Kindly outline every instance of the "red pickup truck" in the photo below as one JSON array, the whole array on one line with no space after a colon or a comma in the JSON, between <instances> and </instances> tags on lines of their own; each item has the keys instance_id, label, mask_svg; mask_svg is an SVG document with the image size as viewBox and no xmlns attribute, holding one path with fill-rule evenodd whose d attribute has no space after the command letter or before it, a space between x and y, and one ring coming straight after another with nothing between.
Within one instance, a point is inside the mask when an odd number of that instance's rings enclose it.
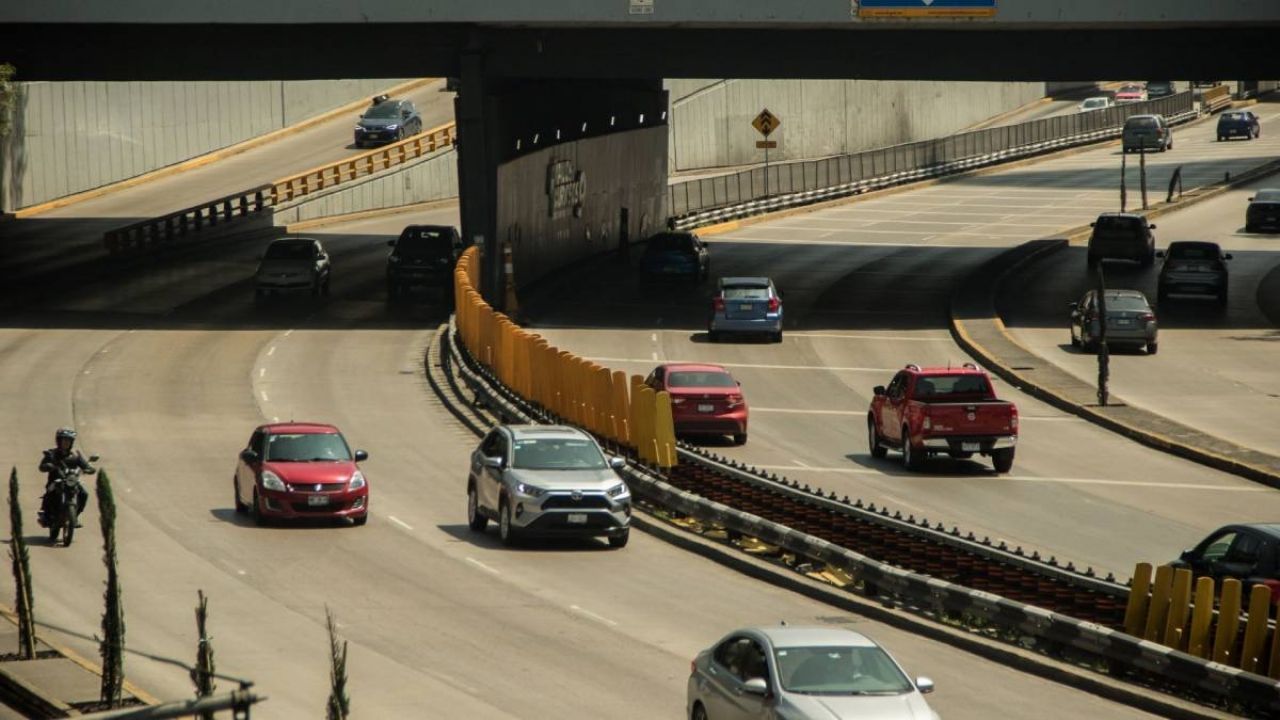
<instances>
[{"instance_id":1,"label":"red pickup truck","mask_svg":"<svg viewBox=\"0 0 1280 720\"><path fill-rule=\"evenodd\" d=\"M912 363L897 373L888 387L876 386L867 420L869 448L873 457L884 458L890 448L902 450L905 467L914 470L922 468L929 455L945 453L956 459L968 459L976 453L991 456L995 470L1003 474L1012 468L1018 431L1018 413L1014 403L997 399L987 374L969 362L959 368L922 368Z\"/></svg>"}]
</instances>

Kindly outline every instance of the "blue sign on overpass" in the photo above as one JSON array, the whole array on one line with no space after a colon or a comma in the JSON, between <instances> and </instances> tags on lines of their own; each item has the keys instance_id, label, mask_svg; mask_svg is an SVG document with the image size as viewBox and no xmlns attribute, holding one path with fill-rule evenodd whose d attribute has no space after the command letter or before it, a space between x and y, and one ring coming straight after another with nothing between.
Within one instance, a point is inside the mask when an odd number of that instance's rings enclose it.
<instances>
[{"instance_id":1,"label":"blue sign on overpass","mask_svg":"<svg viewBox=\"0 0 1280 720\"><path fill-rule=\"evenodd\" d=\"M858 17L930 17L993 17L996 13L996 0L858 0Z\"/></svg>"}]
</instances>

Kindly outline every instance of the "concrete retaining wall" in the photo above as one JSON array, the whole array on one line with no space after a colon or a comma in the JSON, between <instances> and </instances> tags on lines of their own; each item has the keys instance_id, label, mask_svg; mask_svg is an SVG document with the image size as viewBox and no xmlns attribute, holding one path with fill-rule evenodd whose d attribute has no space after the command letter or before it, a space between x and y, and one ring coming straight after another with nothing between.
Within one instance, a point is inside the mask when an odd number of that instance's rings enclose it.
<instances>
[{"instance_id":1,"label":"concrete retaining wall","mask_svg":"<svg viewBox=\"0 0 1280 720\"><path fill-rule=\"evenodd\" d=\"M454 197L458 196L457 167L457 155L451 148L410 162L390 172L377 175L327 191L308 196L283 208L276 209L273 216L275 225L284 225L309 220L363 211L398 207Z\"/></svg>"},{"instance_id":2,"label":"concrete retaining wall","mask_svg":"<svg viewBox=\"0 0 1280 720\"><path fill-rule=\"evenodd\" d=\"M126 179L276 130L397 84L400 80L376 80L211 82L110 82L20 83L11 134L0 146L0 210L8 212Z\"/></svg>"},{"instance_id":3,"label":"concrete retaining wall","mask_svg":"<svg viewBox=\"0 0 1280 720\"><path fill-rule=\"evenodd\" d=\"M513 243L516 279L523 286L547 273L579 259L619 247L620 208L628 208L628 234L632 240L641 239L664 226L667 215L667 126L657 126L557 145L510 161L498 167L498 227L501 239Z\"/></svg>"},{"instance_id":4,"label":"concrete retaining wall","mask_svg":"<svg viewBox=\"0 0 1280 720\"><path fill-rule=\"evenodd\" d=\"M769 138L778 142L777 150L770 150L770 161L818 158L945 136L1044 96L1044 83L1023 83L831 80L677 80L666 83L672 99L670 117L671 135L669 163L673 171L761 163L764 155L754 144L762 138L749 123L765 106L783 122Z\"/></svg>"}]
</instances>

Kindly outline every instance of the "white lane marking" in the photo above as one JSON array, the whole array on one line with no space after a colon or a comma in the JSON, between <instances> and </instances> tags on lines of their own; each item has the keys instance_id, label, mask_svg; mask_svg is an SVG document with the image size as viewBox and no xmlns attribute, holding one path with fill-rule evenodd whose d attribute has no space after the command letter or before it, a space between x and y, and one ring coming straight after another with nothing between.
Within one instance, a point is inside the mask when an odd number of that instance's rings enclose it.
<instances>
[{"instance_id":1,"label":"white lane marking","mask_svg":"<svg viewBox=\"0 0 1280 720\"><path fill-rule=\"evenodd\" d=\"M793 462L802 467L808 469L806 468L811 468L811 466L798 459L794 459Z\"/></svg>"},{"instance_id":2,"label":"white lane marking","mask_svg":"<svg viewBox=\"0 0 1280 720\"><path fill-rule=\"evenodd\" d=\"M413 527L394 516L388 516L389 520L398 525L411 532L414 528Z\"/></svg>"},{"instance_id":3,"label":"white lane marking","mask_svg":"<svg viewBox=\"0 0 1280 720\"><path fill-rule=\"evenodd\" d=\"M933 477L951 480L998 481L1116 486L1128 486L1167 489L1218 491L1250 493L1269 492L1271 488L1261 487L1236 487L1206 484L1149 482L1087 478L1064 478L1021 476L952 476L941 475ZM757 469L773 471L804 471L818 473L864 475L884 475L879 471L862 468L838 467L817 467L793 465L756 465Z\"/></svg>"},{"instance_id":4,"label":"white lane marking","mask_svg":"<svg viewBox=\"0 0 1280 720\"><path fill-rule=\"evenodd\" d=\"M656 332L651 334L651 341L656 343L658 339L657 334Z\"/></svg>"},{"instance_id":5,"label":"white lane marking","mask_svg":"<svg viewBox=\"0 0 1280 720\"><path fill-rule=\"evenodd\" d=\"M267 356L272 356L277 348L274 346L272 346L268 349Z\"/></svg>"},{"instance_id":6,"label":"white lane marking","mask_svg":"<svg viewBox=\"0 0 1280 720\"><path fill-rule=\"evenodd\" d=\"M658 357L658 353L655 351L651 353L651 360L653 361L657 361Z\"/></svg>"},{"instance_id":7,"label":"white lane marking","mask_svg":"<svg viewBox=\"0 0 1280 720\"><path fill-rule=\"evenodd\" d=\"M90 374L91 370L87 369L83 371L83 374L86 375Z\"/></svg>"},{"instance_id":8,"label":"white lane marking","mask_svg":"<svg viewBox=\"0 0 1280 720\"><path fill-rule=\"evenodd\" d=\"M1019 415L1019 420L1022 421L1028 420L1037 421L1079 421L1083 422L1083 419L1073 416L1037 416Z\"/></svg>"},{"instance_id":9,"label":"white lane marking","mask_svg":"<svg viewBox=\"0 0 1280 720\"><path fill-rule=\"evenodd\" d=\"M750 364L742 363L706 363L701 361L667 360L671 364L715 364L728 368L767 369L782 370L818 370L852 372L895 373L899 368L844 367L838 366L804 365ZM649 364L653 359L618 358L604 357L591 357L587 358L593 362L606 363Z\"/></svg>"},{"instance_id":10,"label":"white lane marking","mask_svg":"<svg viewBox=\"0 0 1280 720\"><path fill-rule=\"evenodd\" d=\"M614 621L576 605L569 605L570 609L589 618L610 626L616 626L619 624Z\"/></svg>"},{"instance_id":11,"label":"white lane marking","mask_svg":"<svg viewBox=\"0 0 1280 720\"><path fill-rule=\"evenodd\" d=\"M291 335L294 330L290 329L284 333L282 337L287 337Z\"/></svg>"},{"instance_id":12,"label":"white lane marking","mask_svg":"<svg viewBox=\"0 0 1280 720\"><path fill-rule=\"evenodd\" d=\"M267 394L265 391L261 391L261 397L263 402L269 402L269 399Z\"/></svg>"},{"instance_id":13,"label":"white lane marking","mask_svg":"<svg viewBox=\"0 0 1280 720\"><path fill-rule=\"evenodd\" d=\"M265 375L265 368L260 368L259 371L259 377L264 377Z\"/></svg>"},{"instance_id":14,"label":"white lane marking","mask_svg":"<svg viewBox=\"0 0 1280 720\"><path fill-rule=\"evenodd\" d=\"M895 342L904 341L931 342L943 342L950 343L954 342L950 335L945 336L927 337L880 334L834 333L793 331L787 332L787 337L792 338L850 339L855 340L866 340L889 341ZM663 332L671 334L687 335L697 331L683 330L667 330Z\"/></svg>"},{"instance_id":15,"label":"white lane marking","mask_svg":"<svg viewBox=\"0 0 1280 720\"><path fill-rule=\"evenodd\" d=\"M866 415L866 410L834 410L814 409L792 408L768 408L751 406L750 411L756 413L776 413L799 414L830 415Z\"/></svg>"},{"instance_id":16,"label":"white lane marking","mask_svg":"<svg viewBox=\"0 0 1280 720\"><path fill-rule=\"evenodd\" d=\"M274 415L272 419L273 423L279 423L279 417Z\"/></svg>"},{"instance_id":17,"label":"white lane marking","mask_svg":"<svg viewBox=\"0 0 1280 720\"><path fill-rule=\"evenodd\" d=\"M498 570L487 565L480 561L467 556L466 561L489 573L496 575L501 574Z\"/></svg>"}]
</instances>

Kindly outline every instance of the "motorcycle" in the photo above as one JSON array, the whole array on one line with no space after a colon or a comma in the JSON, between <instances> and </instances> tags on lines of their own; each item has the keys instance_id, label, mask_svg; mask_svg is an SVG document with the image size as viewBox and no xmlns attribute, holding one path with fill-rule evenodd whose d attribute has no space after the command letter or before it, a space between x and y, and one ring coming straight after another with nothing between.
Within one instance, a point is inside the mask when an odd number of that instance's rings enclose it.
<instances>
[{"instance_id":1,"label":"motorcycle","mask_svg":"<svg viewBox=\"0 0 1280 720\"><path fill-rule=\"evenodd\" d=\"M62 469L59 475L53 482L53 487L48 490L50 494L49 511L42 519L41 524L48 528L51 543L56 543L62 533L64 546L71 546L78 521L79 509L78 498L82 487L80 479L82 471L79 467ZM99 456L90 456L90 462L96 462Z\"/></svg>"}]
</instances>

